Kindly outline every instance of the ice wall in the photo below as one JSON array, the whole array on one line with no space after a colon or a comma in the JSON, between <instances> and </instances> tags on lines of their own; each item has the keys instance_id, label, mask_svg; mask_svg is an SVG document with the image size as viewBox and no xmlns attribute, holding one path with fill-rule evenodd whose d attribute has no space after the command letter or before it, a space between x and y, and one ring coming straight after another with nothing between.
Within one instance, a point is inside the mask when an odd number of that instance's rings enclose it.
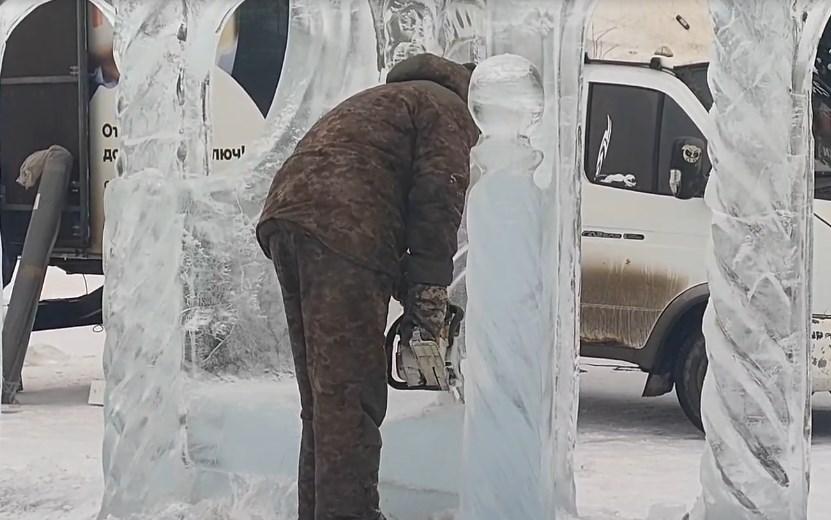
<instances>
[{"instance_id":1,"label":"ice wall","mask_svg":"<svg viewBox=\"0 0 831 520\"><path fill-rule=\"evenodd\" d=\"M182 2L125 0L115 2L116 54L122 73L117 102L120 149L116 177L107 188L105 246L105 317L107 329L104 461L105 489L101 518L203 518L212 514L243 518L280 511L291 518L291 505L280 507L291 486L286 474L254 468L246 441L269 442L282 436L272 419L276 380L289 371L290 357L279 289L273 268L258 249L253 232L271 178L298 138L327 109L354 91L375 83L377 75L371 15L365 0L293 1L290 7L290 37L280 85L262 139L245 155L250 158L236 172L212 176L208 152L211 148L210 80L220 21L238 1L187 0Z\"/></svg>"},{"instance_id":2,"label":"ice wall","mask_svg":"<svg viewBox=\"0 0 831 520\"><path fill-rule=\"evenodd\" d=\"M811 232L813 182L810 113L811 72L819 36L830 8L818 0L787 2L758 2L751 0L711 0L710 6L716 39L709 80L714 99L709 143L713 169L704 197L713 214L707 263L711 297L703 322L709 365L702 392L702 416L708 440L701 468L702 494L691 516L698 519L803 519L807 517L810 431L810 383L809 379Z\"/></svg>"},{"instance_id":3,"label":"ice wall","mask_svg":"<svg viewBox=\"0 0 831 520\"><path fill-rule=\"evenodd\" d=\"M463 519L519 517L540 518L565 518L576 515L573 455L576 437L579 274L580 142L579 117L585 25L594 1L566 0L558 2L522 1L488 3L488 53L512 53L525 57L540 71L545 93L545 118L532 140L546 155L534 178L538 192L532 189L529 167L520 160L521 154L486 154L478 147L473 160L483 170L482 185L472 191L468 218L469 264L485 273L468 281L468 307L473 315L467 319L467 361L464 366L466 391L464 487L461 514ZM527 173L523 181L514 176L514 189L495 186L507 178L483 172L511 170ZM504 251L502 242L527 254L484 255L484 249ZM512 96L489 97L507 115L513 105L501 105ZM506 291L513 306L503 310L498 292ZM493 221L485 207L502 217ZM518 161L514 166L503 162L507 156ZM507 447L505 439L523 438ZM472 258L479 247L480 259Z\"/></svg>"}]
</instances>

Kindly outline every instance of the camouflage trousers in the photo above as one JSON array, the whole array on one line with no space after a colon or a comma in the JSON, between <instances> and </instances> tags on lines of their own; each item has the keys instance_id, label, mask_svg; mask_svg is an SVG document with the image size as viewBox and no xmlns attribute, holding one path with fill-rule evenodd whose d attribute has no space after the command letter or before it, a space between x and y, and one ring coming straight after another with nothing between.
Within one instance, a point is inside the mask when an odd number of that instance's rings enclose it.
<instances>
[{"instance_id":1,"label":"camouflage trousers","mask_svg":"<svg viewBox=\"0 0 831 520\"><path fill-rule=\"evenodd\" d=\"M279 227L270 238L269 245L282 289L300 396L302 428L298 480L299 520L383 520L379 506L378 479L382 441L379 428L385 416L387 404L386 359L384 348L384 335L393 282L392 277L362 267L330 251L312 236L287 223Z\"/></svg>"}]
</instances>

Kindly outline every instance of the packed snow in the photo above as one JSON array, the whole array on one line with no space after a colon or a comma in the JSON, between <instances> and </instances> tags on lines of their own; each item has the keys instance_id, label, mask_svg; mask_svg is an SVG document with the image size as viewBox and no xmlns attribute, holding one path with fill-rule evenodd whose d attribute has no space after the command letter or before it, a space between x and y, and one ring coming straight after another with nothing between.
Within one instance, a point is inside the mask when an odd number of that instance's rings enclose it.
<instances>
[{"instance_id":1,"label":"packed snow","mask_svg":"<svg viewBox=\"0 0 831 520\"><path fill-rule=\"evenodd\" d=\"M4 407L0 420L0 465L0 520L92 520L97 516L103 491L101 452L103 427L102 408L87 404L90 382L102 378L101 362L105 334L88 328L34 333L24 374L25 391L18 397L22 404ZM672 393L659 398L640 398L645 376L633 367L611 362L584 359L581 363L581 387L576 466L578 505L583 520L678 520L699 493L699 467L704 437L687 422ZM417 392L392 392L385 432L382 492L383 507L392 520L444 519L456 507L462 419L462 408L442 401L436 394ZM828 516L824 492L831 484L831 397L814 395L812 473L809 519L819 520ZM275 386L270 410L284 418L286 434L264 446L244 445L249 459L264 458L263 464L294 465L298 426L294 381L288 380ZM73 296L99 286L101 279L65 276L51 269L45 289L47 297ZM222 518L245 520L254 516L211 516L205 513L200 519ZM285 506L293 501L291 484L286 482ZM247 394L225 396L245 406ZM430 482L432 490L418 489L413 481Z\"/></svg>"}]
</instances>

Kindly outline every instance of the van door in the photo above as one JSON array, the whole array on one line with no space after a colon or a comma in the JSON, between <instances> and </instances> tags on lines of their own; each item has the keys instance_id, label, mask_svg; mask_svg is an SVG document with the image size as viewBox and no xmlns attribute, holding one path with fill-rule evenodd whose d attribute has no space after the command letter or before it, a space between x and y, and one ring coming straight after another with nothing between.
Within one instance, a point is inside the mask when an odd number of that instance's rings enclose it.
<instances>
[{"instance_id":1,"label":"van door","mask_svg":"<svg viewBox=\"0 0 831 520\"><path fill-rule=\"evenodd\" d=\"M583 222L582 265L581 335L583 346L642 348L658 318L669 303L687 289L706 281L703 261L709 214L701 196L686 201L675 198L669 189L669 165L673 143L678 137L695 137L703 140L703 133L684 107L698 102L681 83L681 94L673 96L652 78L659 78L665 83L667 74L651 70L636 70L633 81L625 79L629 67L616 66L615 74L597 75L588 84L582 215Z\"/></svg>"},{"instance_id":2,"label":"van door","mask_svg":"<svg viewBox=\"0 0 831 520\"><path fill-rule=\"evenodd\" d=\"M0 77L0 171L1 177L0 206L4 247L8 246L15 259L22 249L37 190L24 188L16 182L22 163L32 153L56 145L61 145L72 153L74 160L67 201L54 251L54 256L72 256L89 244L89 198L87 168L87 149L88 143L86 98L88 90L85 25L87 2L72 0L53 0L34 9L13 31L8 39Z\"/></svg>"}]
</instances>

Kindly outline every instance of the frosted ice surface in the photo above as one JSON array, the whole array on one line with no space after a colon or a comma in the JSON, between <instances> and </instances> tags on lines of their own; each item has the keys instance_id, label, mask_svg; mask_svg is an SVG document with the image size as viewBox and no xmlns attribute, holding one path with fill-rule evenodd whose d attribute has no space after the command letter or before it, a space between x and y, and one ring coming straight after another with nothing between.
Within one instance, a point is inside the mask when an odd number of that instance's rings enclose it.
<instances>
[{"instance_id":1,"label":"frosted ice surface","mask_svg":"<svg viewBox=\"0 0 831 520\"><path fill-rule=\"evenodd\" d=\"M541 77L529 60L513 55L491 57L479 65L471 80L469 106L483 136L472 152L472 161L482 169L482 176L471 192L467 212L469 246L467 268L467 358L464 366L466 402L461 519L546 518L540 476L542 459L539 426L546 403L542 390L546 385L546 370L539 369L548 337L539 313L539 279L541 272L542 192L534 185L533 175L543 156L531 146L527 135L543 114L544 98Z\"/></svg>"},{"instance_id":2,"label":"frosted ice surface","mask_svg":"<svg viewBox=\"0 0 831 520\"><path fill-rule=\"evenodd\" d=\"M530 168L526 153L484 153L490 144L484 138L473 154L474 172L478 162L484 173L471 191L468 211L469 267L482 269L477 282L475 273L468 282L467 359L463 365L466 397L473 391L466 412L462 518L568 518L576 514L573 454L576 438L577 398L577 313L579 270L580 159L579 116L585 25L594 3L590 0L554 2L492 2L488 4L489 33L488 48L493 52L521 55L538 68L545 91L545 111L539 127L530 140L545 152L541 166ZM516 128L531 124L539 118L533 95L520 102L525 114L507 114ZM513 138L516 144L528 142L509 126L491 130L501 140ZM488 96L496 105L483 114L487 120L509 109L498 96ZM528 435L534 434L524 446L505 446L505 440ZM480 260L473 259L477 234L489 246L480 245ZM485 473L482 465L505 466ZM496 374L505 389L495 390ZM514 305L503 309L502 301L510 301ZM514 508L500 509L505 500ZM515 231L491 233L499 228ZM512 448L517 459L507 455Z\"/></svg>"},{"instance_id":3,"label":"frosted ice surface","mask_svg":"<svg viewBox=\"0 0 831 520\"><path fill-rule=\"evenodd\" d=\"M384 76L397 63L411 56L426 52L440 55L459 62L477 62L484 53L485 0L368 0L372 13L378 49L378 71Z\"/></svg>"},{"instance_id":4,"label":"frosted ice surface","mask_svg":"<svg viewBox=\"0 0 831 520\"><path fill-rule=\"evenodd\" d=\"M509 142L514 142L519 138L527 139L532 129L541 121L544 108L544 94L540 73L527 59L514 55L500 55L489 59L474 71L470 84L469 105L473 117L486 139L495 138L505 138ZM491 162L477 161L474 154L474 161L485 171ZM527 170L520 169L512 173L526 177ZM509 170L501 173L511 173Z\"/></svg>"},{"instance_id":5,"label":"frosted ice surface","mask_svg":"<svg viewBox=\"0 0 831 520\"><path fill-rule=\"evenodd\" d=\"M293 472L282 466L265 468L251 457L251 447L281 438L287 419L274 421L286 406L274 398L280 377L290 372L291 361L279 289L273 269L257 246L253 230L274 173L302 134L326 110L346 96L378 81L372 17L366 0L338 1L299 0L291 2L290 37L278 91L267 121L267 133L253 148L237 172L212 176L209 157L211 130L209 81L221 18L238 2L122 0L115 2L116 53L123 73L116 98L120 145L118 177L107 186L105 318L108 332L105 359L106 390L104 456L105 489L101 518L178 518L177 511L188 510L188 518L205 518L206 511L245 519L270 510L292 517L290 491Z\"/></svg>"},{"instance_id":6,"label":"frosted ice surface","mask_svg":"<svg viewBox=\"0 0 831 520\"><path fill-rule=\"evenodd\" d=\"M702 495L691 516L696 519L806 519L809 474L810 406L809 364L812 160L809 108L813 57L829 8L817 9L821 2L758 2L751 0L710 0L716 39L709 80L714 99L711 117L713 127L709 140L713 168L704 197L713 214L707 260L710 298L703 325L709 362L702 395L702 417L708 440L701 467Z\"/></svg>"},{"instance_id":7,"label":"frosted ice surface","mask_svg":"<svg viewBox=\"0 0 831 520\"><path fill-rule=\"evenodd\" d=\"M105 423L103 457L105 488L100 517L111 515L117 518L159 510L169 503L189 495L194 476L188 460L184 428L187 423L185 395L186 374L184 370L185 332L181 318L185 308L185 282L180 274L186 256L183 245L189 192L184 182L187 168L196 171L190 148L208 129L188 127L185 115L199 101L200 93L192 91L184 60L188 29L186 18L187 3L161 2L131 2L127 0L116 3L115 53L120 59L122 78L117 97L118 126L122 132L117 166L119 177L109 184L106 196L104 321L108 331L104 355L105 393Z\"/></svg>"}]
</instances>

